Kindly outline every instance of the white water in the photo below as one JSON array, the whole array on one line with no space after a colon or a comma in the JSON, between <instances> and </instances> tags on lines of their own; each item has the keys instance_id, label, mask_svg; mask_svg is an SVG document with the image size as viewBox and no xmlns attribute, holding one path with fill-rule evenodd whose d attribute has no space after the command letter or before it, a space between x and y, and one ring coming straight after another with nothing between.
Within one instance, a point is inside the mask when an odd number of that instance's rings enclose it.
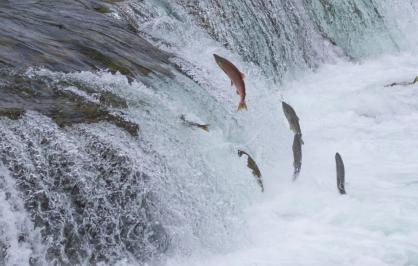
<instances>
[{"instance_id":1,"label":"white water","mask_svg":"<svg viewBox=\"0 0 418 266\"><path fill-rule=\"evenodd\" d=\"M257 154L269 153L268 149L278 141L282 144L275 157L257 156L264 178L266 193L246 208L241 218L245 224L240 233L244 243L231 252L202 255L199 249L191 256L180 256L170 259L166 265L244 265L253 266L282 265L418 265L418 163L418 85L406 87L383 87L395 81L409 81L417 75L418 56L412 54L394 55L357 64L344 62L321 67L317 72L303 75L296 81L286 83L282 88L284 97L295 109L300 117L304 139L302 172L297 182L291 184L291 133L276 136L266 143L252 143L257 149ZM337 151L341 153L346 166L347 196L341 196L337 193L334 155ZM247 121L251 123L281 123L283 116L279 109L267 109L265 105L263 111L258 110L258 121ZM258 107L249 95L249 116ZM275 122L269 117L276 117Z\"/></svg>"},{"instance_id":2,"label":"white water","mask_svg":"<svg viewBox=\"0 0 418 266\"><path fill-rule=\"evenodd\" d=\"M170 266L185 265L246 265L250 266L281 265L418 265L418 162L418 139L418 86L385 88L385 84L397 81L411 81L418 73L418 53L409 53L366 59L361 63L352 63L336 58L327 58L328 62L314 72L304 72L297 69L288 75L282 85L277 84L258 67L225 48L202 30L185 21L179 21L158 9L158 18L140 23L141 31L163 40L160 47L177 55L173 60L199 84L192 83L179 73L174 81L153 80L155 87L149 87L139 82L128 83L125 77L103 73L76 73L65 75L42 70L36 74L80 80L111 91L128 100L129 109L125 117L141 125L141 140L134 140L118 128L104 123L97 125L81 125L61 131L47 119L32 115L26 116L17 131L26 130L40 121L45 128L58 135L57 147L68 142L74 145L75 162L82 164L87 140L97 135L131 159L135 167L149 169L153 173L151 189L157 192L162 205L162 223L171 236L171 248L158 264ZM280 103L281 97L292 105L300 118L304 141L302 172L297 182L291 183L292 165L292 135L285 122ZM0 221L10 229L7 236L12 248L9 263L24 264L30 256L30 248L17 242L19 223L31 227L23 211L11 211L4 194L0 200L6 207ZM222 54L236 64L246 75L248 112L235 112L239 100L226 77L213 60L212 53ZM255 158L262 172L266 193L261 193L244 160L237 157L237 148L246 150ZM334 153L341 152L346 168L346 196L339 196L336 186ZM178 118L183 113L201 122L210 124L210 133L184 127ZM34 134L39 138L47 131L39 128ZM411 24L398 24L401 29L411 28ZM23 143L19 150L22 155L25 150ZM39 250L43 249L42 244L36 244ZM157 161L152 151L160 156ZM6 170L4 175L11 181ZM371 49L366 47L364 53Z\"/></svg>"},{"instance_id":3,"label":"white water","mask_svg":"<svg viewBox=\"0 0 418 266\"><path fill-rule=\"evenodd\" d=\"M317 71L300 74L297 79L292 77L276 88L271 83L264 80L261 71L240 61L238 57L219 48L209 46L189 54L196 66L193 73L209 91L196 91L198 95L211 94L215 100L185 94L173 83L172 90L178 90L174 97L163 90L156 92L139 83L128 85L124 77L108 74L94 75L90 73L71 74L66 76L98 84L129 100L130 108L129 117L141 125L141 132L157 151L165 153L171 173L166 173L174 180L166 180L166 188L159 188L170 209L169 219L165 221L172 237L172 248L160 264L168 266L193 265L237 265L259 266L284 265L418 265L418 162L418 85L387 87L383 85L398 81L410 81L417 75L418 54L409 53L387 56L358 63L342 61L321 66ZM246 73L248 112L235 113L237 99L226 78L210 58L212 52L228 54ZM292 134L288 128L279 102L282 97L294 107L300 119L304 139L302 172L297 182L292 183ZM237 158L237 148L243 148L252 154L262 172L266 193L261 193L244 160ZM336 151L342 155L346 167L347 195L341 196L337 192L334 155ZM183 127L177 116L180 112L212 125L209 133ZM148 115L135 105L145 100L150 108L164 102L156 115ZM16 243L15 252L28 252ZM41 70L38 75L55 75ZM156 117L167 118L159 122ZM137 153L132 146L132 156ZM17 212L14 218L21 219Z\"/></svg>"},{"instance_id":4,"label":"white water","mask_svg":"<svg viewBox=\"0 0 418 266\"><path fill-rule=\"evenodd\" d=\"M231 220L240 222L238 228L229 233L230 240L222 240L216 248L204 239L200 239L201 245L188 246L188 252L182 252L182 248L167 260L166 265L241 265L256 266L279 265L418 265L418 165L417 161L418 155L418 85L406 87L383 87L395 81L412 81L418 74L418 54L414 52L377 57L356 63L336 59L336 63L327 63L314 72L290 74L283 85L275 84L252 64L246 64L237 56L221 48L208 37L190 27L186 29L173 21L162 20L143 25L149 32L176 44L169 49L194 65L183 66L211 95L217 99L231 116L236 118L242 129L226 136L202 135L201 143L223 146L243 146L249 150L261 168L266 190L262 195L257 191L240 191L241 187L227 187L225 195L233 193L230 189L243 195L240 203L234 202L242 211L233 214ZM304 141L302 172L297 182L291 184L292 162L292 135L285 122L280 103L281 96L293 106L300 118ZM232 60L246 75L248 112L233 113L237 101L227 79L214 63L211 57L213 53L221 54ZM225 161L214 164L222 173L227 183L232 178L252 179L251 174L240 171L239 167L245 168L245 162L231 164L229 156L234 156L232 149L227 153L220 153L216 149L216 156L223 156ZM339 196L336 186L336 175L334 156L337 151L342 155L346 168L347 196ZM213 219L206 227L216 237L223 239L224 233L216 230L219 220ZM397 20L399 32L409 32L414 22ZM407 35L405 39L396 41L411 50L414 37ZM398 14L407 11L398 7L393 13ZM166 25L175 23L173 27L167 30ZM255 180L247 185L256 187Z\"/></svg>"},{"instance_id":5,"label":"white water","mask_svg":"<svg viewBox=\"0 0 418 266\"><path fill-rule=\"evenodd\" d=\"M19 197L19 193L15 190L15 181L11 178L7 169L0 165L0 188L8 192L0 193L0 239L2 243L6 243L9 245L0 247L0 252L4 252L7 247L10 251L6 253L5 260L10 265L26 265L30 260L31 253L43 252L38 249L42 249L41 241L41 237L38 230L33 230L33 225L24 209L23 201ZM29 243L25 242L29 239ZM3 263L1 260L0 264Z\"/></svg>"}]
</instances>

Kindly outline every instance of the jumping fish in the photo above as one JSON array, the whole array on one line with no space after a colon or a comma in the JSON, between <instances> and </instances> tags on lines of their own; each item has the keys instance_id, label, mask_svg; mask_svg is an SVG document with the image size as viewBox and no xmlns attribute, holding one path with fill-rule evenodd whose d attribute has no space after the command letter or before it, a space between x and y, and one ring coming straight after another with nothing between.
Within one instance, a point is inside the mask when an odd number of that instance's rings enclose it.
<instances>
[{"instance_id":1,"label":"jumping fish","mask_svg":"<svg viewBox=\"0 0 418 266\"><path fill-rule=\"evenodd\" d=\"M415 81L409 82L396 82L386 85L385 86L385 87L400 86L405 86L412 85L418 82L418 76L413 80Z\"/></svg>"},{"instance_id":2,"label":"jumping fish","mask_svg":"<svg viewBox=\"0 0 418 266\"><path fill-rule=\"evenodd\" d=\"M245 102L246 92L244 80L245 79L245 75L238 70L238 68L229 61L226 59L219 56L215 54L213 54L216 62L220 68L224 71L231 81L231 86L235 85L236 89L236 93L240 96L240 102L237 111L241 110L242 109L246 109L247 111L247 106Z\"/></svg>"},{"instance_id":3,"label":"jumping fish","mask_svg":"<svg viewBox=\"0 0 418 266\"><path fill-rule=\"evenodd\" d=\"M294 168L293 180L294 182L297 178L300 172L302 164L302 142L301 135L299 134L295 134L294 137L294 139L292 147L294 160L293 164Z\"/></svg>"},{"instance_id":4,"label":"jumping fish","mask_svg":"<svg viewBox=\"0 0 418 266\"><path fill-rule=\"evenodd\" d=\"M239 150L238 149L238 154L240 158L243 154L247 155L247 167L251 169L253 174L255 178L256 177L257 182L261 188L261 191L264 192L264 188L261 176L261 173L256 163L249 154L243 151Z\"/></svg>"},{"instance_id":5,"label":"jumping fish","mask_svg":"<svg viewBox=\"0 0 418 266\"><path fill-rule=\"evenodd\" d=\"M339 191L340 194L346 194L345 187L345 170L343 161L339 153L336 153L335 156L336 164L337 182L337 187Z\"/></svg>"},{"instance_id":6,"label":"jumping fish","mask_svg":"<svg viewBox=\"0 0 418 266\"><path fill-rule=\"evenodd\" d=\"M300 140L301 144L305 144L304 143L302 139L302 134L299 122L299 119L294 110L290 105L283 101L282 102L282 108L286 118L289 124L290 129L297 135L300 135Z\"/></svg>"},{"instance_id":7,"label":"jumping fish","mask_svg":"<svg viewBox=\"0 0 418 266\"><path fill-rule=\"evenodd\" d=\"M208 130L209 125L207 124L201 124L187 120L186 119L184 115L181 115L180 118L185 124L191 127L197 127L202 129L208 132L209 132L209 128Z\"/></svg>"}]
</instances>

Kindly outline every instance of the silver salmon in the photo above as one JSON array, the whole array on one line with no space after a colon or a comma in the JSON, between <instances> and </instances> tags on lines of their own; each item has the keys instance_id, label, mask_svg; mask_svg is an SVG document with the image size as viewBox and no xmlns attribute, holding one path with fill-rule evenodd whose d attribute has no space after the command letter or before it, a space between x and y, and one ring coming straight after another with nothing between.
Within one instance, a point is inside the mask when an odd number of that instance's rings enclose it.
<instances>
[{"instance_id":1,"label":"silver salmon","mask_svg":"<svg viewBox=\"0 0 418 266\"><path fill-rule=\"evenodd\" d=\"M239 150L238 149L238 154L240 158L243 154L247 155L247 167L251 169L253 174L255 178L256 177L257 182L261 188L261 191L264 192L264 188L261 176L261 173L256 163L249 154L243 151Z\"/></svg>"},{"instance_id":2,"label":"silver salmon","mask_svg":"<svg viewBox=\"0 0 418 266\"><path fill-rule=\"evenodd\" d=\"M286 103L287 102L282 101L282 108L286 118L289 124L290 129L296 134L300 135L301 139L300 137L301 144L305 144L304 143L302 139L302 134L299 122L299 119L294 110L293 107Z\"/></svg>"},{"instance_id":3,"label":"silver salmon","mask_svg":"<svg viewBox=\"0 0 418 266\"><path fill-rule=\"evenodd\" d=\"M187 120L184 115L181 115L180 118L187 126L193 127L197 127L202 129L206 131L207 132L209 132L209 125L207 124L201 124Z\"/></svg>"},{"instance_id":4,"label":"silver salmon","mask_svg":"<svg viewBox=\"0 0 418 266\"><path fill-rule=\"evenodd\" d=\"M294 160L293 164L294 168L293 180L294 182L297 178L301 170L302 162L302 142L301 135L297 134L295 134L294 137L294 139L292 147Z\"/></svg>"},{"instance_id":5,"label":"silver salmon","mask_svg":"<svg viewBox=\"0 0 418 266\"><path fill-rule=\"evenodd\" d=\"M416 84L418 81L418 76L411 82L396 82L386 85L385 86L385 87L400 86L406 86Z\"/></svg>"},{"instance_id":6,"label":"silver salmon","mask_svg":"<svg viewBox=\"0 0 418 266\"><path fill-rule=\"evenodd\" d=\"M345 169L343 161L341 155L338 153L335 154L336 165L337 183L337 187L341 195L346 194L345 187Z\"/></svg>"}]
</instances>

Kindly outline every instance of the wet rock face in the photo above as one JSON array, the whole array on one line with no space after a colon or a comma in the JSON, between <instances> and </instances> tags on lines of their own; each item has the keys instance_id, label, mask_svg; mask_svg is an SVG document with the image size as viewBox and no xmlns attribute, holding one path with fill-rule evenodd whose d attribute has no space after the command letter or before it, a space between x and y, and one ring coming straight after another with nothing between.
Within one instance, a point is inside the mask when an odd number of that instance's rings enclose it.
<instances>
[{"instance_id":1,"label":"wet rock face","mask_svg":"<svg viewBox=\"0 0 418 266\"><path fill-rule=\"evenodd\" d=\"M27 67L40 66L56 71L71 71L108 69L113 72L119 72L131 78L141 78L152 72L158 74L171 75L165 66L167 64L169 55L155 47L131 30L124 19L119 20L110 14L120 6L119 1L109 1L87 0L80 1L62 0L55 1L0 1L0 19L3 29L0 33L0 66L5 66L23 68Z\"/></svg>"},{"instance_id":2,"label":"wet rock face","mask_svg":"<svg viewBox=\"0 0 418 266\"><path fill-rule=\"evenodd\" d=\"M56 71L66 72L104 69L114 73L118 72L130 79L146 79L151 73L164 76L172 75L167 69L168 59L170 55L154 47L131 29L124 18L119 20L109 14L117 10L122 1L105 1L89 0L71 1L67 0L47 1L35 1L0 1L0 16L4 29L0 33L0 116L5 116L11 119L19 119L28 110L36 111L48 116L61 127L82 123L108 122L124 129L133 136L139 136L139 126L127 120L121 115L116 115L110 112L108 108L127 109L126 101L109 92L100 94L98 102L89 102L77 95L62 89L71 86L90 94L98 93L84 84L63 82L59 83L46 79L30 78L22 73L29 67L41 67Z\"/></svg>"},{"instance_id":3,"label":"wet rock face","mask_svg":"<svg viewBox=\"0 0 418 266\"><path fill-rule=\"evenodd\" d=\"M86 123L109 122L125 130L133 136L138 136L139 132L139 126L125 119L121 116L110 113L108 107L117 108L128 108L127 104L125 100L110 92L99 92L85 84L68 81L56 81L46 78L30 78L24 75L10 75L0 71L0 77L3 81L0 85L0 117L4 116L15 120L21 118L26 110L36 111L50 117L55 122L61 127L69 126L80 123ZM65 88L74 88L84 93L97 95L97 102L91 102L69 90Z\"/></svg>"},{"instance_id":4,"label":"wet rock face","mask_svg":"<svg viewBox=\"0 0 418 266\"><path fill-rule=\"evenodd\" d=\"M169 246L169 236L161 221L161 201L151 184L153 172L160 172L143 166L146 162L135 160L139 153L148 156L140 149L132 156L103 136L99 136L76 127L65 130L60 129L78 124L106 122L113 124L135 137L140 134L139 125L128 120L125 113L129 106L125 99L113 93L76 80L53 78L28 74L28 68L43 68L58 72L96 71L101 69L122 74L130 80L137 79L146 81L153 77L170 77L172 73L168 70L168 54L151 45L127 24L125 19L117 19L112 14L123 1L115 0L68 0L46 1L22 0L10 1L0 1L0 19L3 29L0 34L0 162L10 173L22 202L22 209L26 210L34 227L40 232L44 252L33 254L27 263L31 265L50 265L113 264L121 258L129 258L138 263L146 261L166 251ZM8 244L0 241L0 265L7 264ZM29 243L31 238L23 233L18 242ZM9 193L6 189L0 186L0 192ZM116 130L116 134L127 135ZM135 143L142 140L135 138Z\"/></svg>"},{"instance_id":5,"label":"wet rock face","mask_svg":"<svg viewBox=\"0 0 418 266\"><path fill-rule=\"evenodd\" d=\"M10 124L0 132L0 160L9 170L24 201L25 207L30 215L36 230L40 230L45 246L45 253L32 258L32 265L43 265L36 262L44 257L51 265L73 265L86 264L95 265L99 263L113 264L119 259L131 257L137 262L143 262L166 250L169 245L169 236L160 221L160 202L151 184L151 174L135 163L129 155L100 137L82 130L77 130L69 134L81 142L75 142L68 136L63 135L59 129L47 126L32 129L27 126L31 119L26 118ZM0 242L0 263L2 258L2 252L7 253L7 246L3 247ZM27 241L24 235L20 241Z\"/></svg>"}]
</instances>

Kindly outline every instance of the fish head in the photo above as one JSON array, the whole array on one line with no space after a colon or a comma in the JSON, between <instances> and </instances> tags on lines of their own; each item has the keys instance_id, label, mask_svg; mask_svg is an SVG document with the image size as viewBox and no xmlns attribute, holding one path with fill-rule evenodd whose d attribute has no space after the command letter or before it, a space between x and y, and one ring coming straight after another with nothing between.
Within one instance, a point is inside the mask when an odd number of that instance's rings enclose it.
<instances>
[{"instance_id":1,"label":"fish head","mask_svg":"<svg viewBox=\"0 0 418 266\"><path fill-rule=\"evenodd\" d=\"M335 155L336 160L340 160L341 158L340 154L337 152Z\"/></svg>"},{"instance_id":2,"label":"fish head","mask_svg":"<svg viewBox=\"0 0 418 266\"><path fill-rule=\"evenodd\" d=\"M282 101L282 108L285 109L289 108L289 105L284 101Z\"/></svg>"},{"instance_id":3,"label":"fish head","mask_svg":"<svg viewBox=\"0 0 418 266\"><path fill-rule=\"evenodd\" d=\"M223 68L223 58L217 55L218 54L213 54L214 57L216 62L220 68Z\"/></svg>"},{"instance_id":4,"label":"fish head","mask_svg":"<svg viewBox=\"0 0 418 266\"><path fill-rule=\"evenodd\" d=\"M290 108L291 108L289 104L288 104L284 101L282 101L282 108L286 116L287 117L290 113Z\"/></svg>"}]
</instances>

